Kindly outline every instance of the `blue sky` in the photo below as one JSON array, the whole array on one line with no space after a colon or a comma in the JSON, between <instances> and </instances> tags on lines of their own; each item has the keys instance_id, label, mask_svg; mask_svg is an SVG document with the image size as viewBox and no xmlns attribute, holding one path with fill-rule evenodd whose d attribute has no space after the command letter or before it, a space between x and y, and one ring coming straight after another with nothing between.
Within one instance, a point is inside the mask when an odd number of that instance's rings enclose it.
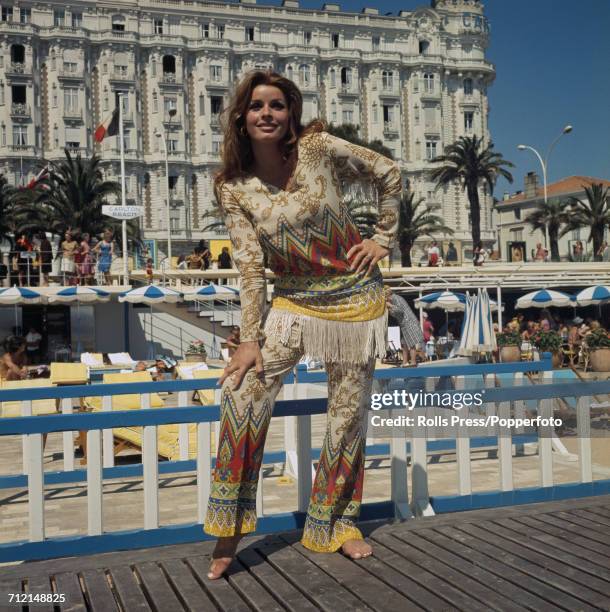
<instances>
[{"instance_id":1,"label":"blue sky","mask_svg":"<svg viewBox=\"0 0 610 612\"><path fill-rule=\"evenodd\" d=\"M523 177L527 171L534 170L541 174L539 163L531 152L520 152L515 147L520 143L531 145L543 153L568 122L574 126L574 131L562 139L553 152L549 165L549 183L569 175L584 175L610 179L610 0L487 0L485 11L491 25L491 43L486 57L496 65L496 79L489 91L490 107L490 130L496 149L515 164L513 185L509 186L503 181L498 183L495 194L498 198L506 188L512 191L523 188ZM364 6L379 8L381 14L431 5L428 0L365 0L337 0L344 11L360 12ZM324 0L300 0L301 8L321 8ZM268 0L258 0L262 4L270 4Z\"/></svg>"}]
</instances>

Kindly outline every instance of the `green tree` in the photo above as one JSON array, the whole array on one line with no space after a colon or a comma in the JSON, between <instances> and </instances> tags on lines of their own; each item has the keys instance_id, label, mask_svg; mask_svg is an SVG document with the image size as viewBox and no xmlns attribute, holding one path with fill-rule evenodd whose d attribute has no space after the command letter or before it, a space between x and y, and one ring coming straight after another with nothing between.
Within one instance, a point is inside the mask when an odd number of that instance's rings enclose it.
<instances>
[{"instance_id":1,"label":"green tree","mask_svg":"<svg viewBox=\"0 0 610 612\"><path fill-rule=\"evenodd\" d=\"M546 202L541 201L537 204L535 209L527 215L524 221L532 227L532 232L539 229L544 235L548 231L550 245L551 261L559 261L560 257L558 243L561 227L568 222L567 205L567 201L557 200L551 200Z\"/></svg>"},{"instance_id":2,"label":"green tree","mask_svg":"<svg viewBox=\"0 0 610 612\"><path fill-rule=\"evenodd\" d=\"M18 206L19 198L19 191L9 184L5 176L0 174L0 240L7 240L13 247L14 241L14 236L16 231L15 220L16 210Z\"/></svg>"},{"instance_id":3,"label":"green tree","mask_svg":"<svg viewBox=\"0 0 610 612\"><path fill-rule=\"evenodd\" d=\"M213 231L226 233L227 231L222 212L219 204L215 198L211 201L212 208L205 211L200 219L203 221L209 221L202 229L203 232L209 231Z\"/></svg>"},{"instance_id":4,"label":"green tree","mask_svg":"<svg viewBox=\"0 0 610 612\"><path fill-rule=\"evenodd\" d=\"M393 156L389 148L385 147L382 141L377 139L372 141L366 141L361 138L358 132L358 127L352 124L342 124L336 126L332 124L327 126L326 131L332 135L350 142L354 144L368 148L381 154L393 160Z\"/></svg>"},{"instance_id":5,"label":"green tree","mask_svg":"<svg viewBox=\"0 0 610 612\"><path fill-rule=\"evenodd\" d=\"M121 222L102 214L102 206L112 202L121 195L121 187L118 181L104 180L100 167L101 159L95 155L89 159L81 157L80 153L74 156L65 148L65 159L58 162L49 162L49 177L39 191L35 203L27 207L27 212L32 215L32 223L43 224L46 230L61 236L68 230L77 233L88 233L92 236L99 235L107 228L111 229L116 235L120 236ZM136 220L130 220L127 224L128 239L139 240L139 228Z\"/></svg>"},{"instance_id":6,"label":"green tree","mask_svg":"<svg viewBox=\"0 0 610 612\"><path fill-rule=\"evenodd\" d=\"M603 240L604 230L610 223L610 187L604 187L602 182L588 186L582 185L587 199L583 200L574 197L569 199L568 218L567 224L560 235L564 235L570 231L581 228L589 228L590 232L588 241L593 243L593 253L594 259L599 259L598 252Z\"/></svg>"},{"instance_id":7,"label":"green tree","mask_svg":"<svg viewBox=\"0 0 610 612\"><path fill-rule=\"evenodd\" d=\"M406 267L412 267L411 251L417 239L426 236L433 238L437 233L454 234L453 230L444 224L444 219L436 213L442 208L437 204L425 205L425 198L416 199L414 192L404 192L400 200L398 240L401 253L401 266Z\"/></svg>"},{"instance_id":8,"label":"green tree","mask_svg":"<svg viewBox=\"0 0 610 612\"><path fill-rule=\"evenodd\" d=\"M460 183L467 192L470 208L472 231L473 249L480 241L480 211L479 186L483 183L487 184L492 194L498 175L502 176L512 184L513 176L505 167L515 167L512 163L502 158L501 154L494 152L492 143L483 148L483 140L475 135L471 137L463 136L445 148L445 154L432 159L433 163L442 164L431 172L431 179L437 182L437 186L444 186L456 182Z\"/></svg>"},{"instance_id":9,"label":"green tree","mask_svg":"<svg viewBox=\"0 0 610 612\"><path fill-rule=\"evenodd\" d=\"M347 197L343 201L348 210L353 221L363 239L370 239L374 234L379 215L378 207L373 202L356 198Z\"/></svg>"}]
</instances>

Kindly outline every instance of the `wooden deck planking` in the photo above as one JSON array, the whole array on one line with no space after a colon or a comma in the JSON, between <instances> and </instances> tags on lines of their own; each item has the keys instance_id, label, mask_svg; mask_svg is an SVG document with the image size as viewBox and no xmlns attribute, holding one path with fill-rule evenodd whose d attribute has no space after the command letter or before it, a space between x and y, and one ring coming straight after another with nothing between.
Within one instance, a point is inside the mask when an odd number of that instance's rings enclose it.
<instances>
[{"instance_id":1,"label":"wooden deck planking","mask_svg":"<svg viewBox=\"0 0 610 612\"><path fill-rule=\"evenodd\" d=\"M291 611L338 610L391 612L395 610L455 610L512 612L549 609L589 611L610 609L610 546L607 535L610 524L610 496L459 513L395 523L374 523L363 526L374 549L374 556L355 562L338 554L316 554L301 546L297 532L244 539L226 578L209 582L207 574L213 544L206 542L45 561L0 568L0 592L65 593L67 602L58 609L71 612L124 610L128 612L169 611ZM20 610L0 597L0 612ZM53 605L38 604L30 609L53 610Z\"/></svg>"}]
</instances>

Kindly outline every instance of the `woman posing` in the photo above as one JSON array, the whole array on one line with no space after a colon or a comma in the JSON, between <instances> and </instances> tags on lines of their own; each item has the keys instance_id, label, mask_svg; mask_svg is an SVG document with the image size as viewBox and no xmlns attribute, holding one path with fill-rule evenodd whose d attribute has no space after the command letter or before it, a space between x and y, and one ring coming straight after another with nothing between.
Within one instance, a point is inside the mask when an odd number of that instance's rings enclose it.
<instances>
[{"instance_id":1,"label":"woman posing","mask_svg":"<svg viewBox=\"0 0 610 612\"><path fill-rule=\"evenodd\" d=\"M103 240L97 243L93 249L93 251L97 256L97 262L98 271L104 280L104 284L110 284L110 270L114 253L114 245L112 233L108 230L106 230L103 236Z\"/></svg>"},{"instance_id":2,"label":"woman posing","mask_svg":"<svg viewBox=\"0 0 610 612\"><path fill-rule=\"evenodd\" d=\"M272 72L253 71L242 79L226 112L222 169L214 181L232 243L234 260L241 277L241 341L222 377L222 410L217 460L205 522L205 532L219 537L208 576L213 579L219 578L230 564L240 538L256 529L256 494L265 438L274 403L284 376L304 355L324 361L328 377L328 407L326 432L301 543L312 551L327 552L341 550L355 560L372 554L356 525L362 497L366 419L376 355L385 355L387 320L386 298L377 262L388 254L395 237L401 182L399 167L384 156L324 133L320 121L301 126L302 96L295 83ZM342 202L341 182L357 177L368 179L379 189L380 216L372 239L363 241ZM276 275L272 308L264 321L266 294L264 256Z\"/></svg>"}]
</instances>

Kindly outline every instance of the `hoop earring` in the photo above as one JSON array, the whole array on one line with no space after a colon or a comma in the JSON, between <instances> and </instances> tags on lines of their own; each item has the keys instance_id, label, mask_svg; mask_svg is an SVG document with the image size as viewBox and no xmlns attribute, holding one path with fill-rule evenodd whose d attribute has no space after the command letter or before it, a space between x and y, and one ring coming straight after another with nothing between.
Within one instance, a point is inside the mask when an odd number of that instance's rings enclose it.
<instances>
[{"instance_id":1,"label":"hoop earring","mask_svg":"<svg viewBox=\"0 0 610 612\"><path fill-rule=\"evenodd\" d=\"M244 124L239 128L239 132L243 137L247 137L248 136L247 131Z\"/></svg>"}]
</instances>

